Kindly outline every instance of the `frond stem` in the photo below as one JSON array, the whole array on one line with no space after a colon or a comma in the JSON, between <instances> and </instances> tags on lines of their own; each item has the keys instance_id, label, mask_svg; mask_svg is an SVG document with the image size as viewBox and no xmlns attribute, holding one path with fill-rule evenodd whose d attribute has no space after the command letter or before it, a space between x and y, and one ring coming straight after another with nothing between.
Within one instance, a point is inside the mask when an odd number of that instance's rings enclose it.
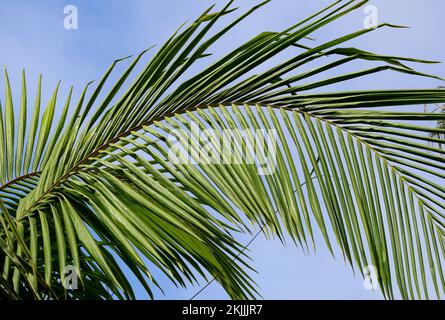
<instances>
[{"instance_id":1,"label":"frond stem","mask_svg":"<svg viewBox=\"0 0 445 320\"><path fill-rule=\"evenodd\" d=\"M3 185L0 186L0 191L5 189L10 186L20 181L25 180L28 178L40 175L42 171L34 171L36 172L31 172L21 176L19 176L8 182Z\"/></svg>"}]
</instances>

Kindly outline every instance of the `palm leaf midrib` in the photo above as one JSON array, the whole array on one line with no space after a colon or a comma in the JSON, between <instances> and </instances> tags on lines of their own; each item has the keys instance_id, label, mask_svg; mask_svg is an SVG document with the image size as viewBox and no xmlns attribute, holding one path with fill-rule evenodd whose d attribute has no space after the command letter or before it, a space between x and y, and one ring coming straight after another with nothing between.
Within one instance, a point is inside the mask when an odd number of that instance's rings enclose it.
<instances>
[{"instance_id":1,"label":"palm leaf midrib","mask_svg":"<svg viewBox=\"0 0 445 320\"><path fill-rule=\"evenodd\" d=\"M172 117L201 109L205 109L215 107L240 106L240 105L247 106L257 105L263 107L270 107L276 109L280 109L288 111L293 111L301 114L305 114L340 129L353 137L358 141L363 144L382 159L384 163L394 169L398 176L404 180L407 184L411 185L397 166L392 164L391 160L373 147L360 136L348 129L311 111L305 111L304 106L293 107L290 105L283 106L266 104L264 103L240 102L228 103L226 102L222 104L217 104L201 105L193 107L185 108L172 112L157 117L143 122L123 132L101 145L97 147L84 157L77 162L73 167L68 170L49 187L34 203L23 215L23 217L30 213L36 205L71 176L76 174L77 171L81 170L82 165L86 164L90 161L94 163L95 159L89 160L100 154L101 151L106 149L123 138L129 136L133 131L138 131L144 127L148 126ZM42 171L33 172L17 178L0 187L0 191L7 186L30 176L34 176L44 172L44 168ZM417 192L415 192L416 198L421 200L418 196ZM439 114L439 118L444 116ZM364 110L358 110L359 113ZM415 187L412 191L416 191ZM364 112L370 112L366 110Z\"/></svg>"},{"instance_id":2,"label":"palm leaf midrib","mask_svg":"<svg viewBox=\"0 0 445 320\"><path fill-rule=\"evenodd\" d=\"M2 185L0 185L0 191L5 189L13 185L18 182L28 179L28 178L37 176L41 174L42 172L42 170L38 170L36 171L31 172L21 175L22 176L18 176Z\"/></svg>"}]
</instances>

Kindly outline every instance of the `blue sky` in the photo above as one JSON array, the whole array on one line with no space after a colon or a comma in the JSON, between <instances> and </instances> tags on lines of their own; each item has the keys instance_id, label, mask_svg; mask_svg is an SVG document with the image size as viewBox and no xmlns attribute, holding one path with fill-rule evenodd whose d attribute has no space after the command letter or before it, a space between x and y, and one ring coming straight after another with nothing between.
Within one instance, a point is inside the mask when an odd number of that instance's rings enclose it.
<instances>
[{"instance_id":1,"label":"blue sky","mask_svg":"<svg viewBox=\"0 0 445 320\"><path fill-rule=\"evenodd\" d=\"M65 93L70 85L74 85L76 96L88 81L98 79L114 59L137 53L152 45L160 45L185 21L193 19L214 2L220 7L226 1L140 0L47 0L43 1L21 0L10 1L0 0L0 63L8 69L17 97L21 68L26 69L30 92L35 86L38 74L42 72L47 99L58 80L62 80L62 89ZM365 290L360 277L355 277L351 269L345 264L340 255L334 260L325 247L319 245L316 255L307 256L292 245L285 247L277 241L268 241L260 237L251 246L252 266L259 272L253 276L264 299L381 299L380 293ZM373 52L410 56L445 61L445 46L443 42L443 13L445 9L445 2L434 0L376 0L369 2L377 7L380 21L408 25L410 29L387 29L374 32L367 37L352 41L349 45ZM260 31L281 30L332 1L321 0L274 0L239 26L236 31L226 35L214 49L215 56L221 55ZM420 87L432 88L442 84L435 80L383 73L377 76L371 76L333 89L351 90L361 88L397 88ZM360 10L318 32L314 41L319 42L362 28L365 14ZM64 16L63 9L68 3L78 7L79 30L65 30L63 24ZM166 282L165 296L158 294L157 298L176 299L189 299L199 288L178 289ZM213 283L198 297L202 299L228 298L217 284ZM419 66L421 71L445 76L444 64ZM259 2L249 0L236 2L243 9ZM145 298L143 292L138 287L138 297ZM249 237L244 237L239 241L248 242Z\"/></svg>"}]
</instances>

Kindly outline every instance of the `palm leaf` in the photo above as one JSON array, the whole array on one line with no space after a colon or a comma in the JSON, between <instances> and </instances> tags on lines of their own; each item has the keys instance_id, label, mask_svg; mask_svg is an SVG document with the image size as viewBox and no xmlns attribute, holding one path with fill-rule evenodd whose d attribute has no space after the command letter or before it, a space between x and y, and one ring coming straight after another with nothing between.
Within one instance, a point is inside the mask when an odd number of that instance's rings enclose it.
<instances>
[{"instance_id":1,"label":"palm leaf","mask_svg":"<svg viewBox=\"0 0 445 320\"><path fill-rule=\"evenodd\" d=\"M65 104L59 124L53 126L58 88L40 118L40 85L33 119L27 131L26 85L23 79L21 105L18 119L14 114L11 89L6 75L5 109L0 108L0 176L2 267L1 294L7 297L68 298L135 298L132 285L126 278L122 264L132 271L152 297L153 286L159 286L147 264L147 260L179 286L197 282L197 275L214 277L233 299L254 298L258 294L249 275L243 247L234 240L236 233L259 225L267 236L278 236L283 242L288 235L304 251L316 246L314 233L320 231L330 251L337 245L348 262L361 273L366 266L373 265L378 269L378 281L385 298L394 298L396 288L403 298L427 298L444 294L443 260L444 246L444 183L443 150L438 147L444 130L434 124L444 120L444 113L409 112L406 106L444 103L444 90L384 90L319 93L327 86L386 71L440 79L414 70L407 63L434 63L426 60L382 55L340 45L376 29L361 30L310 48L303 43L308 36L367 3L353 0L346 2L340 1L281 32L263 32L186 80L181 80L197 61L207 57L213 44L268 1L256 6L217 32L212 33L218 20L234 11L231 0L221 11L214 13L209 9L189 26L177 31L151 58L141 73L123 90L135 67L147 52L138 55L101 101L97 101L119 59L113 63L90 95L86 86L75 108L70 112L71 90ZM271 130L276 133L277 144L261 143L260 153L276 155L273 174L259 175L266 159L247 152L256 138L253 134L233 135L235 163L214 164L209 155L219 150L217 141L228 130ZM167 137L173 132L180 135L179 141L197 154L203 153L207 163L175 163L168 153L175 147ZM379 66L320 80L311 79L359 60L378 62ZM62 285L66 265L74 265L81 282L79 290L66 290ZM300 50L289 59L258 72L272 58L286 50ZM192 125L215 132L214 140L202 142ZM303 67L319 64L302 73ZM377 28L398 26L383 24Z\"/></svg>"}]
</instances>

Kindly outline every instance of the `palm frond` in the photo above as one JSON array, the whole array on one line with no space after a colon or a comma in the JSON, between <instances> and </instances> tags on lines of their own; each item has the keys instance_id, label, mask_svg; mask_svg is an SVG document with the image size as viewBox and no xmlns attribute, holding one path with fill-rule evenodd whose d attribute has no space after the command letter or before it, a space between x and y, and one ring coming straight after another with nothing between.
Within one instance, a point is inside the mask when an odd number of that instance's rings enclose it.
<instances>
[{"instance_id":1,"label":"palm frond","mask_svg":"<svg viewBox=\"0 0 445 320\"><path fill-rule=\"evenodd\" d=\"M440 157L433 155L444 153L441 149L428 146L427 126L420 133L412 121L424 119L424 114L418 113L415 120L410 112L410 121L404 121L407 113L398 112L396 125L403 125L408 133L386 130L387 123L381 124L387 117L387 112L373 111L373 119L380 120L370 125L344 125L344 120L330 117L326 110L321 114L279 107L233 105L199 110L176 115L143 130L124 140L128 145L119 147L123 154L132 156L137 163L152 157L173 175L181 174L184 187L198 196L205 193L212 184L251 220L259 224L267 224L269 232L283 239L285 231L305 249L313 242L315 225L322 234L329 249L337 243L347 260L362 272L365 266L374 265L379 271L379 280L385 295L390 298L394 297L392 280L396 280L403 298L429 298L425 273L432 282L438 298L443 294L443 252L440 247L444 230L444 184ZM242 161L238 164L213 165L212 157L220 154L224 131L228 130L265 129L276 129L278 140L276 153L277 167L273 175L261 177L259 169L264 159L252 165L253 154L244 155L255 146L255 138L246 139L251 147L243 146L247 142L242 139L237 140L238 149L234 151ZM179 139L184 151L189 145L188 136L195 134L189 124L197 124L203 129L213 128L218 135L210 143L195 135L197 141L188 152L192 155L209 159L193 159L197 165L172 164L168 162L168 151L176 147L170 141L165 146L146 136L163 137L176 130L185 130L183 139ZM203 185L191 180L199 171L209 183ZM359 120L371 112L364 110L353 118ZM130 150L135 146L146 154L136 154ZM161 163L155 153L162 153L165 157ZM310 177L312 169L315 173L315 180ZM136 141L144 138L144 145ZM117 161L117 155L109 158ZM203 189L194 191L199 186Z\"/></svg>"},{"instance_id":2,"label":"palm frond","mask_svg":"<svg viewBox=\"0 0 445 320\"><path fill-rule=\"evenodd\" d=\"M57 90L40 118L40 85L33 119L27 131L26 85L23 79L21 106L17 122L14 112L11 89L6 75L5 109L0 108L0 152L1 248L0 265L3 269L0 294L8 297L61 298L134 298L133 289L123 270L122 264L132 271L150 295L158 283L145 261L149 261L179 286L197 282L197 275L214 277L234 299L257 297L242 246L235 241L236 232L253 230L251 224L264 227L265 234L285 240L287 235L305 251L316 245L314 234L319 231L331 252L336 244L348 262L361 273L366 266L373 265L377 268L379 284L386 298L394 298L396 287L403 298L429 298L433 291L439 299L444 293L444 181L443 150L436 145L444 129L433 124L445 120L443 113L412 111L413 106L445 103L445 91L440 89L386 90L331 92L319 93L329 86L385 71L441 79L412 69L406 64L435 62L380 54L343 46L346 42L376 30L366 28L310 48L303 41L318 30L364 5L367 1L339 1L281 32L263 32L184 81L182 79L196 62L207 57L211 46L238 24L269 1L259 4L218 31L212 33L217 22L234 11L231 0L220 12L212 13L210 8L190 25L177 31L152 57L140 74L123 90L145 51L138 55L102 100L98 101L118 60L113 63L90 95L86 86L74 109L69 112L70 92L57 125L53 127ZM259 152L276 154L276 167L272 174L259 175L265 160L243 151L251 150L254 135L234 135L234 155L239 163L213 164L211 159L225 130L271 130L277 134L276 148L272 150L265 143ZM173 132L179 133L184 147L190 145L195 155L203 153L207 163L174 163L168 153L175 147L167 137ZM374 67L328 78L324 74L360 60L372 62ZM62 285L66 265L74 265L81 282L80 290L66 290ZM269 68L263 68L271 59L286 50L298 50L291 58ZM191 124L216 132L212 140L202 142ZM400 28L389 23L376 27Z\"/></svg>"}]
</instances>

